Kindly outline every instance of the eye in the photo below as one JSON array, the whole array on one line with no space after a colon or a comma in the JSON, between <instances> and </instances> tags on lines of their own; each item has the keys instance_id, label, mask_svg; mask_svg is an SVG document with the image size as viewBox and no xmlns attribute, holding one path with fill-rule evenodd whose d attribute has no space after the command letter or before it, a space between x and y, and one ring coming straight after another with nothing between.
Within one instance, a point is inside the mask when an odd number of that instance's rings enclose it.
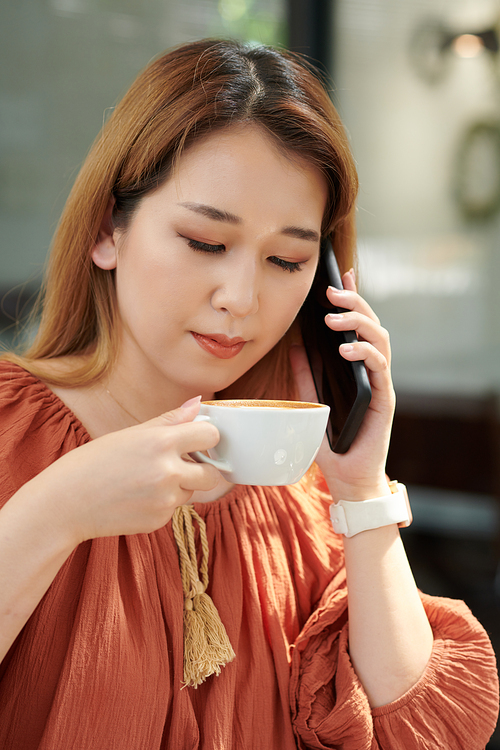
<instances>
[{"instance_id":1,"label":"eye","mask_svg":"<svg viewBox=\"0 0 500 750\"><path fill-rule=\"evenodd\" d=\"M208 253L221 253L225 251L225 245L214 245L199 241L187 238L185 238L190 248L194 249L192 250Z\"/></svg>"},{"instance_id":2,"label":"eye","mask_svg":"<svg viewBox=\"0 0 500 750\"><path fill-rule=\"evenodd\" d=\"M272 263L285 270L291 273L297 272L302 270L303 262L295 262L287 261L281 258L272 255L269 259Z\"/></svg>"}]
</instances>

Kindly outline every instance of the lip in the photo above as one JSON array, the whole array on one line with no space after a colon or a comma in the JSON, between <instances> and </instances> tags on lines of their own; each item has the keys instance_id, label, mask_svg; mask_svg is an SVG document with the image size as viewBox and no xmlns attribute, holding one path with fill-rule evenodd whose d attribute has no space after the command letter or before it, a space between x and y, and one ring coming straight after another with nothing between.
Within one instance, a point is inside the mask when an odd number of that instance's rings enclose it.
<instances>
[{"instance_id":1,"label":"lip","mask_svg":"<svg viewBox=\"0 0 500 750\"><path fill-rule=\"evenodd\" d=\"M240 337L230 338L223 334L209 333L211 334L203 334L191 331L191 334L200 347L209 353L221 359L229 359L238 355L248 341Z\"/></svg>"}]
</instances>

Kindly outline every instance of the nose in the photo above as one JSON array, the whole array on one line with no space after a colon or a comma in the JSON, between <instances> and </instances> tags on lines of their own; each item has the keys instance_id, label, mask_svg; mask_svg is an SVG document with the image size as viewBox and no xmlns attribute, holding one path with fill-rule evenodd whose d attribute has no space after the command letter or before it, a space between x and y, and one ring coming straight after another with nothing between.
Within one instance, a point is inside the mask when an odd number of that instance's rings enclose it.
<instances>
[{"instance_id":1,"label":"nose","mask_svg":"<svg viewBox=\"0 0 500 750\"><path fill-rule=\"evenodd\" d=\"M213 293L211 300L212 307L216 310L229 313L232 317L243 318L256 313L259 307L259 274L258 263L254 257L245 261L240 258L234 258L235 262L228 264L223 273L217 280L217 287Z\"/></svg>"}]
</instances>

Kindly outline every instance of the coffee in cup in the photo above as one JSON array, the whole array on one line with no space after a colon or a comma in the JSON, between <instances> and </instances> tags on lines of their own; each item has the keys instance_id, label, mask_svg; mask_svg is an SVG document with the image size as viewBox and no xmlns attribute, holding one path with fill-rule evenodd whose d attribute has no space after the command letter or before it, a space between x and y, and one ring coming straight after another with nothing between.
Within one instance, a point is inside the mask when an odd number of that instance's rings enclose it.
<instances>
[{"instance_id":1,"label":"coffee in cup","mask_svg":"<svg viewBox=\"0 0 500 750\"><path fill-rule=\"evenodd\" d=\"M195 421L208 421L218 428L220 435L220 442L206 454L197 451L190 454L197 460L210 463L223 472L228 481L238 484L273 486L293 484L299 481L312 464L321 444L325 431L330 409L326 405L309 402L277 400L234 399L202 402Z\"/></svg>"}]
</instances>

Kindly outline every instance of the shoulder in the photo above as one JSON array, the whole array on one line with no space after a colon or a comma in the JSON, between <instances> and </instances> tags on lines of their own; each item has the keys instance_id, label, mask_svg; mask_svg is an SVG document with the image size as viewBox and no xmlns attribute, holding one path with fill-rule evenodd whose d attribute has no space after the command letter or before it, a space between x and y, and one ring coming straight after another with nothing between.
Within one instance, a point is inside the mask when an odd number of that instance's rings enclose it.
<instances>
[{"instance_id":1,"label":"shoulder","mask_svg":"<svg viewBox=\"0 0 500 750\"><path fill-rule=\"evenodd\" d=\"M0 437L3 441L12 435L14 439L17 432L24 429L22 425L31 421L43 409L47 394L44 384L21 367L8 361L0 361Z\"/></svg>"},{"instance_id":2,"label":"shoulder","mask_svg":"<svg viewBox=\"0 0 500 750\"><path fill-rule=\"evenodd\" d=\"M10 427L10 420L6 422L6 417L15 411L32 411L40 401L41 396L46 389L43 383L30 373L18 365L3 359L0 363L0 407L3 417L0 423L0 434Z\"/></svg>"},{"instance_id":3,"label":"shoulder","mask_svg":"<svg viewBox=\"0 0 500 750\"><path fill-rule=\"evenodd\" d=\"M11 433L15 433L19 430L24 431L29 424L33 428L37 426L53 427L61 420L75 423L75 428L80 424L71 412L53 392L38 378L18 365L7 361L0 361L0 437L4 438Z\"/></svg>"},{"instance_id":4,"label":"shoulder","mask_svg":"<svg viewBox=\"0 0 500 750\"><path fill-rule=\"evenodd\" d=\"M18 365L7 361L0 361L0 504L21 486L64 453L89 439L85 429L72 413L50 389L36 377Z\"/></svg>"}]
</instances>

